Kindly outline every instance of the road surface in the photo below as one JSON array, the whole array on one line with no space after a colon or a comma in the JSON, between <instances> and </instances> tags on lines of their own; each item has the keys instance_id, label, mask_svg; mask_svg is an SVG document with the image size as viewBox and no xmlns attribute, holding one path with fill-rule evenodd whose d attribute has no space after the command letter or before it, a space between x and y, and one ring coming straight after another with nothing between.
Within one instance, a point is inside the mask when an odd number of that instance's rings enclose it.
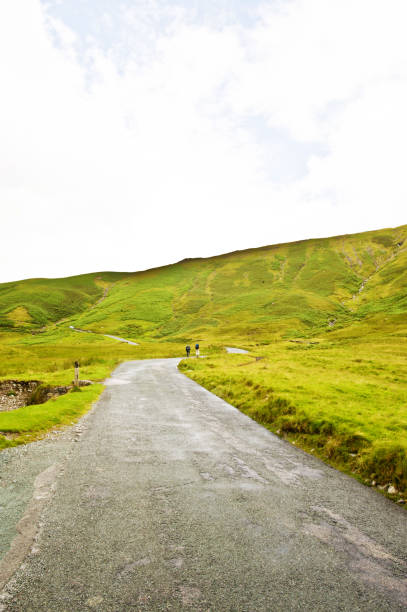
<instances>
[{"instance_id":1,"label":"road surface","mask_svg":"<svg viewBox=\"0 0 407 612\"><path fill-rule=\"evenodd\" d=\"M32 550L2 593L0 611L137 611L185 610L250 612L273 611L373 611L406 610L407 601L407 512L375 492L279 439L225 402L200 387L176 370L177 359L127 362L117 368L99 402L77 427L21 449L10 449L0 454L2 524L4 531L1 551L7 556L6 539L12 540L17 519L27 513L20 523L19 545L13 547L13 560L19 566L25 538ZM31 529L37 520L41 529L35 538Z\"/></svg>"},{"instance_id":2,"label":"road surface","mask_svg":"<svg viewBox=\"0 0 407 612\"><path fill-rule=\"evenodd\" d=\"M247 350L233 347L225 347L227 352L229 353L242 354L247 354L248 352Z\"/></svg>"}]
</instances>

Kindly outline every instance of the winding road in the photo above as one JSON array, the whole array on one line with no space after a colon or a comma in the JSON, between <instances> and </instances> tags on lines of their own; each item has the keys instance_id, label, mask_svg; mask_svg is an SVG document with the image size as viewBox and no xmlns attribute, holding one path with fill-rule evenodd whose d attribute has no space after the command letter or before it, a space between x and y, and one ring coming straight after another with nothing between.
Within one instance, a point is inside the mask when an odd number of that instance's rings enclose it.
<instances>
[{"instance_id":1,"label":"winding road","mask_svg":"<svg viewBox=\"0 0 407 612\"><path fill-rule=\"evenodd\" d=\"M0 566L0 575L8 583L0 600L0 611L142 611L183 610L251 612L290 611L405 611L407 603L407 516L405 511L382 496L283 441L180 373L175 359L126 362L116 369L97 405L77 426L33 444L0 453L0 504L2 532L0 552L9 565ZM11 579L10 560L18 568ZM17 540L15 525L20 518Z\"/></svg>"}]
</instances>

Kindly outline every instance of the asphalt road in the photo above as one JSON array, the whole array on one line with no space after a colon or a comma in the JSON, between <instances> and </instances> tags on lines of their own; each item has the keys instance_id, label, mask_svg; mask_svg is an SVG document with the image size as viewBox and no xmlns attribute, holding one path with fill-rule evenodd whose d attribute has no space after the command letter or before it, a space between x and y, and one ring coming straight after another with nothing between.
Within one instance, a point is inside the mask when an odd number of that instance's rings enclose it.
<instances>
[{"instance_id":1,"label":"asphalt road","mask_svg":"<svg viewBox=\"0 0 407 612\"><path fill-rule=\"evenodd\" d=\"M5 559L19 565L26 546L31 550L4 590L0 611L131 611L135 610L268 611L359 611L406 610L407 600L407 513L377 493L284 442L178 372L174 359L128 362L119 366L97 405L78 427L22 449L11 449L0 454L2 524L8 533L0 542ZM21 518L17 545L7 553L17 518ZM33 533L33 525L39 523L39 534ZM9 573L3 562L3 579Z\"/></svg>"}]
</instances>

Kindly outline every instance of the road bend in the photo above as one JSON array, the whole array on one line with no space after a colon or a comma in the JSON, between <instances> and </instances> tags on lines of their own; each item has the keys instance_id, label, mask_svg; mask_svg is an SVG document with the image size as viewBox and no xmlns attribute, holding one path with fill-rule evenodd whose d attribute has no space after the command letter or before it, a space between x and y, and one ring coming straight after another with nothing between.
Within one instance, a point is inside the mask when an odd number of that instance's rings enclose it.
<instances>
[{"instance_id":1,"label":"road bend","mask_svg":"<svg viewBox=\"0 0 407 612\"><path fill-rule=\"evenodd\" d=\"M375 492L276 437L243 414L178 372L176 359L125 362L115 370L101 398L72 435L30 445L23 458L17 449L6 450L3 479L4 492L16 464L36 482L32 501L26 499L32 521L38 520L38 533L32 538L28 552L4 589L0 609L14 611L71 611L184 610L252 612L263 611L371 611L406 610L407 601L407 516L404 510ZM18 537L23 536L28 522L21 517ZM59 473L51 487L52 474L56 464ZM33 513L33 503L42 503L41 510ZM13 506L12 495L5 506Z\"/></svg>"}]
</instances>

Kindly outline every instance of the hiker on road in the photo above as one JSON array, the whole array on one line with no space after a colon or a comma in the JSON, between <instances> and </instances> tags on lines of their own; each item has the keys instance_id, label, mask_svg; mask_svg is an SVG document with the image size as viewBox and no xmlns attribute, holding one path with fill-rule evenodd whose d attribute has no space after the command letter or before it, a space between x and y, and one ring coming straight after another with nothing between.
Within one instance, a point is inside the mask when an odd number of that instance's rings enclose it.
<instances>
[{"instance_id":1,"label":"hiker on road","mask_svg":"<svg viewBox=\"0 0 407 612\"><path fill-rule=\"evenodd\" d=\"M199 345L197 342L195 346L196 352L196 357L199 357Z\"/></svg>"},{"instance_id":2,"label":"hiker on road","mask_svg":"<svg viewBox=\"0 0 407 612\"><path fill-rule=\"evenodd\" d=\"M187 358L188 357L190 356L190 352L191 348L188 344L186 347Z\"/></svg>"}]
</instances>

